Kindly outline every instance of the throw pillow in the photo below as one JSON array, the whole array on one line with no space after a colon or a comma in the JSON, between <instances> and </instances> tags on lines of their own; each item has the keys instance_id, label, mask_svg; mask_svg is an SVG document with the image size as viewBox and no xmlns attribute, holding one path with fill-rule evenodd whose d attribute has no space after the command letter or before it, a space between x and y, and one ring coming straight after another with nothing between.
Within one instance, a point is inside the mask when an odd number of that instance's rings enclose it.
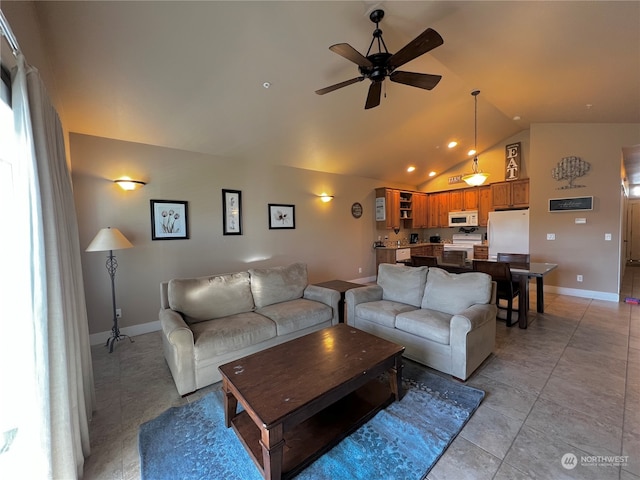
<instances>
[{"instance_id":1,"label":"throw pillow","mask_svg":"<svg viewBox=\"0 0 640 480\"><path fill-rule=\"evenodd\" d=\"M250 278L248 272L225 274L207 277L184 279L173 279L169 281L168 290L169 305L171 309L182 313L188 323L193 323L227 316L252 311L254 306L250 285Z\"/></svg>"},{"instance_id":2,"label":"throw pillow","mask_svg":"<svg viewBox=\"0 0 640 480\"><path fill-rule=\"evenodd\" d=\"M266 306L291 300L301 298L308 283L307 276L307 266L303 263L296 263L291 265L278 267L259 269L248 269L251 276L251 290L256 308L261 308Z\"/></svg>"},{"instance_id":3,"label":"throw pillow","mask_svg":"<svg viewBox=\"0 0 640 480\"><path fill-rule=\"evenodd\" d=\"M411 305L416 307L420 307L427 279L428 267L412 267L396 264L387 264L383 263L379 265L379 270L377 280L378 285L382 287L383 291L383 300L393 301Z\"/></svg>"},{"instance_id":4,"label":"throw pillow","mask_svg":"<svg viewBox=\"0 0 640 480\"><path fill-rule=\"evenodd\" d=\"M454 274L439 268L430 267L421 307L454 315L460 313L473 304L489 304L492 289L491 276L480 272L474 272Z\"/></svg>"}]
</instances>

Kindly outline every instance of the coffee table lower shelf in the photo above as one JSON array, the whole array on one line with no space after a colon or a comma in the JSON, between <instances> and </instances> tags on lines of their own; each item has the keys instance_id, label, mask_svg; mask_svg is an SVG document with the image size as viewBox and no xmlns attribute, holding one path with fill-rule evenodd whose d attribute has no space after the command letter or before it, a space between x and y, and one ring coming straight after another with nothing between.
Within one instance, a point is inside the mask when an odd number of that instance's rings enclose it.
<instances>
[{"instance_id":1,"label":"coffee table lower shelf","mask_svg":"<svg viewBox=\"0 0 640 480\"><path fill-rule=\"evenodd\" d=\"M379 411L393 402L395 398L387 382L373 380L301 423L284 432L284 441L282 475L283 479L291 478L297 474L374 416ZM232 419L232 426L263 476L264 472L262 449L260 444L261 434L260 430L246 412L242 411Z\"/></svg>"}]
</instances>

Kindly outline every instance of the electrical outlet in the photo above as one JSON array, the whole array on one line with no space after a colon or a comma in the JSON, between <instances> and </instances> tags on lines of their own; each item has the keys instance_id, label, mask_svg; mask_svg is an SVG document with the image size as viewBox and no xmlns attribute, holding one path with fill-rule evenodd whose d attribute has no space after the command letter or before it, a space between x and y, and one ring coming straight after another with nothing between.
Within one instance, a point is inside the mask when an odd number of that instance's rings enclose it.
<instances>
[{"instance_id":1,"label":"electrical outlet","mask_svg":"<svg viewBox=\"0 0 640 480\"><path fill-rule=\"evenodd\" d=\"M605 241L610 241L612 240L612 236L611 233L605 233Z\"/></svg>"},{"instance_id":2,"label":"electrical outlet","mask_svg":"<svg viewBox=\"0 0 640 480\"><path fill-rule=\"evenodd\" d=\"M577 282L583 282L583 275L577 275Z\"/></svg>"},{"instance_id":3,"label":"electrical outlet","mask_svg":"<svg viewBox=\"0 0 640 480\"><path fill-rule=\"evenodd\" d=\"M547 240L555 240L555 233L547 233Z\"/></svg>"},{"instance_id":4,"label":"electrical outlet","mask_svg":"<svg viewBox=\"0 0 640 480\"><path fill-rule=\"evenodd\" d=\"M121 317L122 319L122 309L118 309L120 308L116 309L116 318L120 319Z\"/></svg>"},{"instance_id":5,"label":"electrical outlet","mask_svg":"<svg viewBox=\"0 0 640 480\"><path fill-rule=\"evenodd\" d=\"M359 267L358 269L358 273L360 273L361 275L362 271L362 267Z\"/></svg>"}]
</instances>

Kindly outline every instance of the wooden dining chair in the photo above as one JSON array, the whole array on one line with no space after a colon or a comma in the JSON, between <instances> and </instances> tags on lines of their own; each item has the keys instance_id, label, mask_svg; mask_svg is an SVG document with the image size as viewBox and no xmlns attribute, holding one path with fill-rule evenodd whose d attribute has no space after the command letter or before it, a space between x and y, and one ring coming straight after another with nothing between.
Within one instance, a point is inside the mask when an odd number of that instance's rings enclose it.
<instances>
[{"instance_id":1,"label":"wooden dining chair","mask_svg":"<svg viewBox=\"0 0 640 480\"><path fill-rule=\"evenodd\" d=\"M415 255L411 255L411 262L412 266L424 266L435 267L438 265L437 261L437 257L433 256Z\"/></svg>"},{"instance_id":2,"label":"wooden dining chair","mask_svg":"<svg viewBox=\"0 0 640 480\"><path fill-rule=\"evenodd\" d=\"M497 286L496 305L501 310L506 310L506 325L510 327L515 323L512 321L513 305L513 301L517 296L521 302L519 284L513 282L510 269L510 265L506 262L477 260L473 259L473 270L491 275L492 280L496 281ZM506 307L500 306L500 300L504 300L508 303Z\"/></svg>"},{"instance_id":3,"label":"wooden dining chair","mask_svg":"<svg viewBox=\"0 0 640 480\"><path fill-rule=\"evenodd\" d=\"M445 264L449 264L459 266L464 266L465 264L466 252L462 250L445 250L442 254L441 259L441 263Z\"/></svg>"}]
</instances>

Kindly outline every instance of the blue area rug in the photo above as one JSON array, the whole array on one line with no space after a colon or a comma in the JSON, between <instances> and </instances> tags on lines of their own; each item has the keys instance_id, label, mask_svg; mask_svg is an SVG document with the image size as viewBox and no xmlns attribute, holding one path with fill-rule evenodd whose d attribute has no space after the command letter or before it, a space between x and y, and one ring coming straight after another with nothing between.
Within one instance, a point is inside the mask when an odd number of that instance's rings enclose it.
<instances>
[{"instance_id":1,"label":"blue area rug","mask_svg":"<svg viewBox=\"0 0 640 480\"><path fill-rule=\"evenodd\" d=\"M391 404L359 429L296 476L296 480L376 480L419 480L424 478L482 401L484 392L436 375L411 361L405 361L403 380L406 392L402 400ZM142 425L139 432L139 445L142 480L204 479L247 480L262 480L259 472L233 430L224 426L223 395L220 388L197 401L180 407L171 408L156 418Z\"/></svg>"}]
</instances>

